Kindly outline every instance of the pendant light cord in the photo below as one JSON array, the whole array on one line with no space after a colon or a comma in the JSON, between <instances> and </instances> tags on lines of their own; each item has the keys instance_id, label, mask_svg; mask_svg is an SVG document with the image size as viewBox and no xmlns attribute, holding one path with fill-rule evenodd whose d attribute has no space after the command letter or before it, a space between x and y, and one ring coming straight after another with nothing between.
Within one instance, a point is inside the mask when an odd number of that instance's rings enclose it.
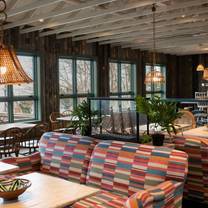
<instances>
[{"instance_id":1,"label":"pendant light cord","mask_svg":"<svg viewBox=\"0 0 208 208\"><path fill-rule=\"evenodd\" d=\"M6 7L7 9L6 1L4 0L0 0L0 46L3 46L4 36L4 29L3 27L7 20Z\"/></svg>"},{"instance_id":2,"label":"pendant light cord","mask_svg":"<svg viewBox=\"0 0 208 208\"><path fill-rule=\"evenodd\" d=\"M156 24L155 16L156 8L156 4L155 2L152 6L153 18L153 68L156 63L156 26L155 28Z\"/></svg>"}]
</instances>

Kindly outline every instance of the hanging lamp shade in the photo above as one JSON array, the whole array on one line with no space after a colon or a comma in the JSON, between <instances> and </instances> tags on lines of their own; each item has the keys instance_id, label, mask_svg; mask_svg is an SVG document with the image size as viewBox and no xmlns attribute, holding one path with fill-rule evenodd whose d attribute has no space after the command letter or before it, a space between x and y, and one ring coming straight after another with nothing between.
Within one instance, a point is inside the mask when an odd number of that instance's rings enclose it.
<instances>
[{"instance_id":1,"label":"hanging lamp shade","mask_svg":"<svg viewBox=\"0 0 208 208\"><path fill-rule=\"evenodd\" d=\"M204 67L202 64L200 64L198 65L196 70L199 71L204 71L205 68Z\"/></svg>"},{"instance_id":2,"label":"hanging lamp shade","mask_svg":"<svg viewBox=\"0 0 208 208\"><path fill-rule=\"evenodd\" d=\"M156 8L156 4L154 3L152 6L152 10L153 16L152 14L153 20L153 51L152 66L150 71L145 75L145 79L144 83L147 84L160 84L165 83L165 78L163 74L159 71L158 72L155 68L156 62L156 24L155 26L156 22L155 17Z\"/></svg>"},{"instance_id":3,"label":"hanging lamp shade","mask_svg":"<svg viewBox=\"0 0 208 208\"><path fill-rule=\"evenodd\" d=\"M203 78L204 80L208 80L208 68L205 68L203 72Z\"/></svg>"},{"instance_id":4,"label":"hanging lamp shade","mask_svg":"<svg viewBox=\"0 0 208 208\"><path fill-rule=\"evenodd\" d=\"M32 82L32 79L26 74L21 65L18 59L14 50L4 45L1 45L0 48L0 84L12 85L17 84L29 83Z\"/></svg>"},{"instance_id":5,"label":"hanging lamp shade","mask_svg":"<svg viewBox=\"0 0 208 208\"><path fill-rule=\"evenodd\" d=\"M153 83L157 84L161 84L165 82L165 79L163 75L160 71L154 70L152 70L146 74L145 79L145 84L149 84Z\"/></svg>"},{"instance_id":6,"label":"hanging lamp shade","mask_svg":"<svg viewBox=\"0 0 208 208\"><path fill-rule=\"evenodd\" d=\"M32 80L26 73L22 67L19 61L15 52L11 47L4 45L3 40L4 42L4 33L3 26L7 21L7 17L6 10L7 6L6 3L8 3L4 0L0 0L0 17L1 15L0 22L0 84L10 85L28 83L32 82Z\"/></svg>"}]
</instances>

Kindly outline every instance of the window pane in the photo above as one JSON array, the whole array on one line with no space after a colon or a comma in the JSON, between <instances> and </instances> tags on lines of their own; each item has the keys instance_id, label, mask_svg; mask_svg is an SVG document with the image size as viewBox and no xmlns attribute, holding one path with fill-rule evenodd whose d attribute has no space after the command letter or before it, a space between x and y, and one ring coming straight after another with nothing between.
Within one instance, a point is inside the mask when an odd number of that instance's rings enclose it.
<instances>
[{"instance_id":1,"label":"window pane","mask_svg":"<svg viewBox=\"0 0 208 208\"><path fill-rule=\"evenodd\" d=\"M118 92L118 67L117 63L110 63L109 77L110 79L110 92Z\"/></svg>"},{"instance_id":2,"label":"window pane","mask_svg":"<svg viewBox=\"0 0 208 208\"><path fill-rule=\"evenodd\" d=\"M131 64L121 64L121 88L122 92L127 92L131 91L131 79L132 81L131 76Z\"/></svg>"},{"instance_id":3,"label":"window pane","mask_svg":"<svg viewBox=\"0 0 208 208\"><path fill-rule=\"evenodd\" d=\"M87 101L87 97L79 97L77 100L77 105L78 105L84 101L84 100Z\"/></svg>"},{"instance_id":4,"label":"window pane","mask_svg":"<svg viewBox=\"0 0 208 208\"><path fill-rule=\"evenodd\" d=\"M34 114L34 101L18 101L14 102L14 119L15 121L20 120L30 119L34 119L35 115Z\"/></svg>"},{"instance_id":5,"label":"window pane","mask_svg":"<svg viewBox=\"0 0 208 208\"><path fill-rule=\"evenodd\" d=\"M32 82L28 84L14 85L13 86L13 90L14 96L25 96L30 95L28 96L34 95L34 83ZM18 58L23 68L29 77L33 79L31 80L34 80L34 67L33 60L34 62L34 57L30 56L18 56Z\"/></svg>"},{"instance_id":6,"label":"window pane","mask_svg":"<svg viewBox=\"0 0 208 208\"><path fill-rule=\"evenodd\" d=\"M8 122L8 103L6 102L0 102L0 123Z\"/></svg>"},{"instance_id":7,"label":"window pane","mask_svg":"<svg viewBox=\"0 0 208 208\"><path fill-rule=\"evenodd\" d=\"M77 60L77 92L80 93L86 93L91 92L91 84L90 80L91 80L90 74L91 63L90 61L82 60Z\"/></svg>"},{"instance_id":8,"label":"window pane","mask_svg":"<svg viewBox=\"0 0 208 208\"><path fill-rule=\"evenodd\" d=\"M59 59L59 93L62 94L72 94L73 92L73 85L72 78L73 74L72 65L72 59Z\"/></svg>"},{"instance_id":9,"label":"window pane","mask_svg":"<svg viewBox=\"0 0 208 208\"><path fill-rule=\"evenodd\" d=\"M7 96L7 86L5 85L0 85L0 97L4 97Z\"/></svg>"},{"instance_id":10,"label":"window pane","mask_svg":"<svg viewBox=\"0 0 208 208\"><path fill-rule=\"evenodd\" d=\"M73 110L73 99L69 98L64 98L66 99L60 99L60 112L63 113L64 111Z\"/></svg>"}]
</instances>

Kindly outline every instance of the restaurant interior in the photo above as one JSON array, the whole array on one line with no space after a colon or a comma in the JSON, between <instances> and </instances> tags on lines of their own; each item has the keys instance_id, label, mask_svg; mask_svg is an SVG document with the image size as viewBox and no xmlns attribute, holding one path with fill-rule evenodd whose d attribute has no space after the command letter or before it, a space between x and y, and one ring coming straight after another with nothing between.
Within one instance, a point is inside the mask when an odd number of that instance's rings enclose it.
<instances>
[{"instance_id":1,"label":"restaurant interior","mask_svg":"<svg viewBox=\"0 0 208 208\"><path fill-rule=\"evenodd\" d=\"M4 0L0 0L0 208L7 208L204 208L208 207L208 0Z\"/></svg>"}]
</instances>

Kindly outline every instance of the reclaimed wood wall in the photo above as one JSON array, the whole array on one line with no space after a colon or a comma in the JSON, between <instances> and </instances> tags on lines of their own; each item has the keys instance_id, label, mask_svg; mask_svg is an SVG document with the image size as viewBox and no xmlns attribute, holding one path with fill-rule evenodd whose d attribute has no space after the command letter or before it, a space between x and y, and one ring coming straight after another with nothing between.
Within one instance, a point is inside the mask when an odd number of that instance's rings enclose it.
<instances>
[{"instance_id":1,"label":"reclaimed wood wall","mask_svg":"<svg viewBox=\"0 0 208 208\"><path fill-rule=\"evenodd\" d=\"M98 96L109 96L109 60L116 60L129 61L137 64L137 91L141 96L144 92L144 67L145 63L151 63L152 54L148 52L144 52L139 50L123 49L120 47L110 47L110 45L100 45L96 43L88 44L84 41L74 42L70 39L56 40L55 36L39 38L38 33L19 34L18 29L13 29L5 32L5 43L12 44L17 51L24 52L34 53L40 56L41 64L41 90L42 120L47 121L51 112L58 111L59 107L58 68L58 56L69 56L90 57L96 59L98 71L97 72L98 75L97 80L98 85L97 88ZM193 89L199 88L198 79L196 79L192 64L196 62L197 57L180 57L162 54L157 54L157 63L167 65L167 97L193 97Z\"/></svg>"}]
</instances>

